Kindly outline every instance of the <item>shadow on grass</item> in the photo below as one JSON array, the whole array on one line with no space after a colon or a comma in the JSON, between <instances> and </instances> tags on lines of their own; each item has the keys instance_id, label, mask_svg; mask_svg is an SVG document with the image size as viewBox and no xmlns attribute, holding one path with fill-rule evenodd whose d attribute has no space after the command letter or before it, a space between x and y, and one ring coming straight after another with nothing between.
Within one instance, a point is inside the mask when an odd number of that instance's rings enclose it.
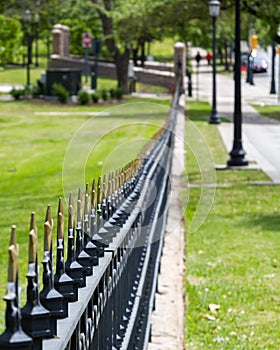
<instances>
[{"instance_id":1,"label":"shadow on grass","mask_svg":"<svg viewBox=\"0 0 280 350\"><path fill-rule=\"evenodd\" d=\"M252 218L248 218L245 220L244 221L244 225L249 226L260 226L262 230L271 231L275 231L279 232L280 222L280 218L278 214L274 214L266 215L268 214L264 215L259 215L258 217Z\"/></svg>"}]
</instances>

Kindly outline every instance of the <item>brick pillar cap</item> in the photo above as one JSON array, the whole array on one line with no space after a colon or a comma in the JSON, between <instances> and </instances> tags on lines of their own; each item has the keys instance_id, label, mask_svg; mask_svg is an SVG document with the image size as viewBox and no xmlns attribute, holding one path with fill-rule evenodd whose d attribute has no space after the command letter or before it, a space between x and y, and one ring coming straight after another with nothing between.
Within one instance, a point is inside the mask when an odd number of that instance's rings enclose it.
<instances>
[{"instance_id":1,"label":"brick pillar cap","mask_svg":"<svg viewBox=\"0 0 280 350\"><path fill-rule=\"evenodd\" d=\"M182 42L176 42L174 45L175 48L185 48L185 44Z\"/></svg>"}]
</instances>

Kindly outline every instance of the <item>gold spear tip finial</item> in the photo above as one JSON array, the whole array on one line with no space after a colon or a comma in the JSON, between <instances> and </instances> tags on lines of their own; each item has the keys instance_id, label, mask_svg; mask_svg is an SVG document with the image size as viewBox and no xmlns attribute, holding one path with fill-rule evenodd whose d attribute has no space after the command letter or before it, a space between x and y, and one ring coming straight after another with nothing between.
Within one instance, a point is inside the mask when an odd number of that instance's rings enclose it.
<instances>
[{"instance_id":1,"label":"gold spear tip finial","mask_svg":"<svg viewBox=\"0 0 280 350\"><path fill-rule=\"evenodd\" d=\"M95 208L96 206L96 184L95 179L93 179L92 186L91 200L91 204L92 208Z\"/></svg>"},{"instance_id":2,"label":"gold spear tip finial","mask_svg":"<svg viewBox=\"0 0 280 350\"><path fill-rule=\"evenodd\" d=\"M71 191L69 194L69 203L68 201L69 206L72 205L72 207L74 202L73 199L73 194Z\"/></svg>"},{"instance_id":3,"label":"gold spear tip finial","mask_svg":"<svg viewBox=\"0 0 280 350\"><path fill-rule=\"evenodd\" d=\"M11 228L11 243L8 250L9 257L8 268L8 282L9 282L13 283L16 282L18 267L18 255L19 247L17 243L16 242L16 227L14 224Z\"/></svg>"},{"instance_id":4,"label":"gold spear tip finial","mask_svg":"<svg viewBox=\"0 0 280 350\"><path fill-rule=\"evenodd\" d=\"M79 198L82 202L82 190L79 186L78 193L78 200Z\"/></svg>"},{"instance_id":5,"label":"gold spear tip finial","mask_svg":"<svg viewBox=\"0 0 280 350\"><path fill-rule=\"evenodd\" d=\"M108 181L108 196L111 196L112 194L112 183L111 174L109 174Z\"/></svg>"},{"instance_id":6,"label":"gold spear tip finial","mask_svg":"<svg viewBox=\"0 0 280 350\"><path fill-rule=\"evenodd\" d=\"M51 208L50 204L48 204L46 212L45 221L46 222L51 222L52 218L51 217Z\"/></svg>"},{"instance_id":7,"label":"gold spear tip finial","mask_svg":"<svg viewBox=\"0 0 280 350\"><path fill-rule=\"evenodd\" d=\"M77 221L80 222L82 221L82 195L81 188L79 188L78 193L77 208Z\"/></svg>"},{"instance_id":8,"label":"gold spear tip finial","mask_svg":"<svg viewBox=\"0 0 280 350\"><path fill-rule=\"evenodd\" d=\"M58 205L57 222L57 238L59 239L63 239L64 237L64 223L63 208L62 199L60 196Z\"/></svg>"},{"instance_id":9,"label":"gold spear tip finial","mask_svg":"<svg viewBox=\"0 0 280 350\"><path fill-rule=\"evenodd\" d=\"M30 230L35 229L36 228L35 223L35 212L33 212L31 213L30 222Z\"/></svg>"},{"instance_id":10,"label":"gold spear tip finial","mask_svg":"<svg viewBox=\"0 0 280 350\"><path fill-rule=\"evenodd\" d=\"M89 189L88 182L86 185L85 196L84 211L85 214L89 214L90 208L89 203L90 205Z\"/></svg>"},{"instance_id":11,"label":"gold spear tip finial","mask_svg":"<svg viewBox=\"0 0 280 350\"><path fill-rule=\"evenodd\" d=\"M10 245L16 245L16 225L12 225L11 228L11 234L10 241Z\"/></svg>"},{"instance_id":12,"label":"gold spear tip finial","mask_svg":"<svg viewBox=\"0 0 280 350\"><path fill-rule=\"evenodd\" d=\"M73 196L72 192L70 192L69 197L68 215L68 229L73 229L74 227L74 211Z\"/></svg>"},{"instance_id":13,"label":"gold spear tip finial","mask_svg":"<svg viewBox=\"0 0 280 350\"><path fill-rule=\"evenodd\" d=\"M107 195L107 189L106 182L103 182L102 191L102 198L103 200L106 199Z\"/></svg>"},{"instance_id":14,"label":"gold spear tip finial","mask_svg":"<svg viewBox=\"0 0 280 350\"><path fill-rule=\"evenodd\" d=\"M49 251L51 250L52 234L53 224L53 220L51 216L51 208L50 204L48 204L46 212L46 216L44 226L44 251Z\"/></svg>"},{"instance_id":15,"label":"gold spear tip finial","mask_svg":"<svg viewBox=\"0 0 280 350\"><path fill-rule=\"evenodd\" d=\"M31 215L30 223L29 242L29 263L34 263L36 262L37 250L37 230L35 220L35 212L32 212Z\"/></svg>"},{"instance_id":16,"label":"gold spear tip finial","mask_svg":"<svg viewBox=\"0 0 280 350\"><path fill-rule=\"evenodd\" d=\"M102 201L102 196L101 181L101 176L99 176L98 178L98 182L97 195L97 199L99 205Z\"/></svg>"}]
</instances>

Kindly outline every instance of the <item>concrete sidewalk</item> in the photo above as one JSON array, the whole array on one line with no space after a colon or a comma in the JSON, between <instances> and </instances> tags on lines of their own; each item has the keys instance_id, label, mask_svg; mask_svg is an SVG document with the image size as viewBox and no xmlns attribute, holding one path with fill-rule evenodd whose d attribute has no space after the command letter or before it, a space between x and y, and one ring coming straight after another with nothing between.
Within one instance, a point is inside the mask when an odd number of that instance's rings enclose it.
<instances>
[{"instance_id":1,"label":"concrete sidewalk","mask_svg":"<svg viewBox=\"0 0 280 350\"><path fill-rule=\"evenodd\" d=\"M275 183L280 184L280 123L274 120L267 118L261 116L256 109L251 106L251 104L270 105L277 105L277 96L269 94L268 78L260 75L255 75L256 85L250 86L246 81L245 75L242 75L241 91L242 97L242 137L243 147L246 153L246 157L249 162L256 162L258 167L262 169L271 179ZM229 119L232 123L221 123L218 127L226 148L229 153L233 145L233 122L232 124L234 109L234 80L232 75L217 74L217 110L220 116ZM198 77L196 68L194 65L193 84L193 95L192 100L208 101L212 105L212 70L205 64L200 65Z\"/></svg>"},{"instance_id":2,"label":"concrete sidewalk","mask_svg":"<svg viewBox=\"0 0 280 350\"><path fill-rule=\"evenodd\" d=\"M166 232L161 260L161 273L159 274L155 304L155 309L152 316L151 341L148 346L148 350L184 350L184 276L185 264L184 260L185 240L185 226L184 219L182 215L182 205L180 200L181 182L181 177L184 172L185 166L184 134L185 124L184 110L185 104L185 96L182 95L180 101L180 111L177 115L177 123L175 131L175 135L174 154L177 156L172 158L171 181L171 191L169 198Z\"/></svg>"}]
</instances>

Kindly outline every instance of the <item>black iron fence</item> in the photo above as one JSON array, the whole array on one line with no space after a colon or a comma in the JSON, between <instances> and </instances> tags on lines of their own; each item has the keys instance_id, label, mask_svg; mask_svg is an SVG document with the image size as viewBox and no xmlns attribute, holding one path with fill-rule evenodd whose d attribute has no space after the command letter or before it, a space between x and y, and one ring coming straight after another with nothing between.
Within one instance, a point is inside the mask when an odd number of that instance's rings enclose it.
<instances>
[{"instance_id":1,"label":"black iron fence","mask_svg":"<svg viewBox=\"0 0 280 350\"><path fill-rule=\"evenodd\" d=\"M61 197L58 204L56 227L56 254L53 254L52 236L54 225L50 206L47 207L44 229L44 254L41 292L38 285L37 230L35 220L35 213L31 214L30 224L26 304L21 308L19 304L18 265L18 246L16 242L16 227L12 226L9 253L9 265L7 291L4 299L6 303L6 330L0 337L0 349L64 350L93 349L101 350L112 349L132 350L146 349L150 334L150 319L153 308L166 221L169 181L177 108L182 85L178 82L169 119L167 123L144 148L140 156L121 170L93 182L91 190L87 184L84 191L78 190L77 203L74 205L73 194L69 195L67 230L64 227L64 211ZM67 231L67 243L64 236Z\"/></svg>"}]
</instances>

